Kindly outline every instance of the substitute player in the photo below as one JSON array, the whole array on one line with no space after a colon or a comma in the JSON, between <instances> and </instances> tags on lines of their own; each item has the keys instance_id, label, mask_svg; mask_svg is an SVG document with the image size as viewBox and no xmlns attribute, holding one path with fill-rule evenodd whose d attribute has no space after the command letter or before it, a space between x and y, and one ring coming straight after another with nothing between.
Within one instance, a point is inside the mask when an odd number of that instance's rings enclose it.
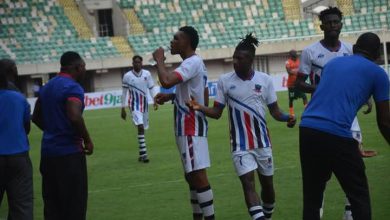
<instances>
[{"instance_id":1,"label":"substitute player","mask_svg":"<svg viewBox=\"0 0 390 220\"><path fill-rule=\"evenodd\" d=\"M296 51L294 50L290 50L289 53L289 57L286 63L285 67L288 74L287 87L288 87L289 107L289 111L290 115L295 115L293 105L293 101L296 99L302 98L304 106L306 107L307 103L307 99L306 94L300 91L295 89L295 83L297 76L299 65L300 62Z\"/></svg>"},{"instance_id":2,"label":"substitute player","mask_svg":"<svg viewBox=\"0 0 390 220\"><path fill-rule=\"evenodd\" d=\"M142 63L143 59L140 55L136 55L132 58L133 62L133 69L125 74L123 78L122 87L123 88L122 95L122 101L121 118L126 121L126 114L125 105L127 98L127 94L129 94L129 99L128 103L132 116L133 123L137 126L138 130L139 156L138 161L148 163L149 159L147 155L147 151L145 139L145 130L148 129L149 124L148 113L148 98L147 93L149 92L152 98L155 96L154 87L155 83L149 71L142 69ZM156 111L157 105L155 102L154 107Z\"/></svg>"},{"instance_id":3,"label":"substitute player","mask_svg":"<svg viewBox=\"0 0 390 220\"><path fill-rule=\"evenodd\" d=\"M207 88L207 71L202 58L195 53L199 40L198 32L192 26L185 26L180 28L171 41L171 54L179 54L183 60L179 67L175 69L173 73L169 73L166 69L164 63L164 51L161 47L154 51L153 56L157 63L159 81L164 88L169 88L176 85L176 89L175 94L164 94L160 93L156 95L155 100L159 105L172 100L174 104L175 129L176 143L181 157L186 179L190 188L190 194L194 220L199 220L203 219L208 220L214 219L213 193L207 177L206 168L210 167L210 162L207 138L207 131L208 127L205 115L201 112L192 110L187 107L185 103L193 97L201 103L207 104L208 97L205 96Z\"/></svg>"},{"instance_id":4,"label":"substitute player","mask_svg":"<svg viewBox=\"0 0 390 220\"><path fill-rule=\"evenodd\" d=\"M293 127L296 121L294 116L285 114L279 109L276 95L271 77L266 73L255 71L252 68L255 55L255 47L260 42L249 33L237 46L233 56L234 72L228 73L221 76L217 85L217 93L214 106L209 108L198 103L195 99L188 103L189 107L204 113L206 116L218 119L221 117L223 110L226 104L229 110L230 140L232 151L232 156L237 175L239 176L243 189L246 203L249 213L253 220L258 220L271 219L275 201L275 195L273 183L273 178L274 170L271 143L268 130L265 119L266 106L276 121L288 122L288 127ZM255 170L258 175L262 189L261 194L261 202L255 188Z\"/></svg>"},{"instance_id":5,"label":"substitute player","mask_svg":"<svg viewBox=\"0 0 390 220\"><path fill-rule=\"evenodd\" d=\"M297 79L295 85L298 90L309 93L313 93L320 82L321 74L324 67L329 61L336 57L347 56L352 55L352 46L349 44L339 40L339 36L343 25L342 22L342 12L336 7L330 7L327 9L322 11L319 16L321 23L320 27L324 34L324 38L316 43L310 45L303 50L301 56L299 69ZM361 138L361 132L356 116L351 130L353 130L354 136L362 147ZM351 220L352 218L350 205L347 198L344 215L344 220ZM311 85L305 82L309 75L310 77ZM372 156L366 154L362 149L362 156ZM321 206L320 215L322 216L323 210Z\"/></svg>"}]
</instances>

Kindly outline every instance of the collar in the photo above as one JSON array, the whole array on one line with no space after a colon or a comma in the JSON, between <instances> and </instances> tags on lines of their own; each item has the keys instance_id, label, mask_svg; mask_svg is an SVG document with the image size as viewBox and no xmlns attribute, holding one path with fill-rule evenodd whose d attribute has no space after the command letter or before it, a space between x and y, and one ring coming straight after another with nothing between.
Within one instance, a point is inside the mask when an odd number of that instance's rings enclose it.
<instances>
[{"instance_id":1,"label":"collar","mask_svg":"<svg viewBox=\"0 0 390 220\"><path fill-rule=\"evenodd\" d=\"M255 71L254 70L250 70L252 71L250 75L244 78L240 76L240 75L236 73L236 74L240 79L244 81L249 80L250 81L254 76Z\"/></svg>"},{"instance_id":2,"label":"collar","mask_svg":"<svg viewBox=\"0 0 390 220\"><path fill-rule=\"evenodd\" d=\"M67 78L75 79L72 77L73 76L68 73L63 72L59 72L58 75L59 76Z\"/></svg>"},{"instance_id":3,"label":"collar","mask_svg":"<svg viewBox=\"0 0 390 220\"><path fill-rule=\"evenodd\" d=\"M324 43L324 40L321 40L320 43L323 47L331 52L337 52L339 51L341 47L341 43L339 39L337 43L338 43L336 47L334 48L327 47Z\"/></svg>"}]
</instances>

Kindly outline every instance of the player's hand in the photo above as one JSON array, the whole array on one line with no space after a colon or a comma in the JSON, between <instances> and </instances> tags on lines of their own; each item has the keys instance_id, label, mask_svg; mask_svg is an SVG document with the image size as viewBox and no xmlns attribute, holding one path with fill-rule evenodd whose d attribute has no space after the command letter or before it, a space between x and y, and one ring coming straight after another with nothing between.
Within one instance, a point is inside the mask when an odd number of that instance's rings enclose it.
<instances>
[{"instance_id":1,"label":"player's hand","mask_svg":"<svg viewBox=\"0 0 390 220\"><path fill-rule=\"evenodd\" d=\"M201 105L194 99L195 98L191 96L191 100L185 102L187 103L185 103L190 109L197 110L201 110Z\"/></svg>"},{"instance_id":2,"label":"player's hand","mask_svg":"<svg viewBox=\"0 0 390 220\"><path fill-rule=\"evenodd\" d=\"M125 108L122 108L121 111L121 118L124 120L126 120L126 113Z\"/></svg>"},{"instance_id":3,"label":"player's hand","mask_svg":"<svg viewBox=\"0 0 390 220\"><path fill-rule=\"evenodd\" d=\"M367 104L367 109L364 111L362 112L365 114L369 114L372 110L372 104L371 99L369 99L366 104Z\"/></svg>"},{"instance_id":4,"label":"player's hand","mask_svg":"<svg viewBox=\"0 0 390 220\"><path fill-rule=\"evenodd\" d=\"M157 62L163 62L165 60L164 49L161 47L158 48L154 51L152 55L154 60Z\"/></svg>"},{"instance_id":5,"label":"player's hand","mask_svg":"<svg viewBox=\"0 0 390 220\"><path fill-rule=\"evenodd\" d=\"M289 115L289 118L287 122L287 127L292 128L294 127L296 123L296 119L295 116L291 115Z\"/></svg>"},{"instance_id":6,"label":"player's hand","mask_svg":"<svg viewBox=\"0 0 390 220\"><path fill-rule=\"evenodd\" d=\"M166 102L170 100L171 98L170 94L158 93L154 98L154 102L160 105L162 105Z\"/></svg>"},{"instance_id":7,"label":"player's hand","mask_svg":"<svg viewBox=\"0 0 390 220\"><path fill-rule=\"evenodd\" d=\"M157 110L158 109L158 105L159 104L155 103L153 105L154 110Z\"/></svg>"},{"instance_id":8,"label":"player's hand","mask_svg":"<svg viewBox=\"0 0 390 220\"><path fill-rule=\"evenodd\" d=\"M84 141L84 149L83 149L85 154L87 155L91 155L93 152L94 146L91 140L89 141Z\"/></svg>"}]
</instances>

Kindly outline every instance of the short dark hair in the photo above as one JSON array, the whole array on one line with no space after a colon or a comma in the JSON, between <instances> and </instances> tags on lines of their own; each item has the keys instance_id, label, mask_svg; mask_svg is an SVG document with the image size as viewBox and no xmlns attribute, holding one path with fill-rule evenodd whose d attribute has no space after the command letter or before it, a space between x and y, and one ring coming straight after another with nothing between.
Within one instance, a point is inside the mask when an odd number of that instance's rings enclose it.
<instances>
[{"instance_id":1,"label":"short dark hair","mask_svg":"<svg viewBox=\"0 0 390 220\"><path fill-rule=\"evenodd\" d=\"M353 47L354 53L360 53L365 55L368 56L374 60L378 58L380 53L380 45L381 47L380 38L374 33L370 32L366 32L359 36L359 37L356 42L356 43Z\"/></svg>"},{"instance_id":2,"label":"short dark hair","mask_svg":"<svg viewBox=\"0 0 390 220\"><path fill-rule=\"evenodd\" d=\"M141 59L139 60L143 61L143 58L139 55L134 55L132 58L133 63L136 59Z\"/></svg>"},{"instance_id":3,"label":"short dark hair","mask_svg":"<svg viewBox=\"0 0 390 220\"><path fill-rule=\"evenodd\" d=\"M250 52L251 56L253 57L255 56L255 52L256 48L259 44L259 43L258 39L254 36L252 34L254 33L249 33L243 38L241 38L241 40L236 47L235 50L242 50Z\"/></svg>"},{"instance_id":4,"label":"short dark hair","mask_svg":"<svg viewBox=\"0 0 390 220\"><path fill-rule=\"evenodd\" d=\"M320 12L319 16L319 20L320 19L322 23L323 21L327 15L334 14L338 16L339 16L339 17L341 21L343 17L343 13L336 7L330 7Z\"/></svg>"},{"instance_id":5,"label":"short dark hair","mask_svg":"<svg viewBox=\"0 0 390 220\"><path fill-rule=\"evenodd\" d=\"M0 60L0 66L3 71L5 71L6 76L10 70L10 68L14 65L16 65L14 60L8 59L9 58L4 58Z\"/></svg>"},{"instance_id":6,"label":"short dark hair","mask_svg":"<svg viewBox=\"0 0 390 220\"><path fill-rule=\"evenodd\" d=\"M8 83L6 74L7 74L5 70L4 69L4 65L3 67L2 63L0 63L0 88L7 88Z\"/></svg>"},{"instance_id":7,"label":"short dark hair","mask_svg":"<svg viewBox=\"0 0 390 220\"><path fill-rule=\"evenodd\" d=\"M197 47L199 42L199 36L197 31L194 27L190 26L184 26L180 28L179 27L179 31L181 31L185 33L190 39L191 43L191 48L194 50L196 50Z\"/></svg>"},{"instance_id":8,"label":"short dark hair","mask_svg":"<svg viewBox=\"0 0 390 220\"><path fill-rule=\"evenodd\" d=\"M76 52L72 51L68 51L62 54L60 61L61 65L61 67L64 67L79 63L80 62L83 60L80 55Z\"/></svg>"}]
</instances>

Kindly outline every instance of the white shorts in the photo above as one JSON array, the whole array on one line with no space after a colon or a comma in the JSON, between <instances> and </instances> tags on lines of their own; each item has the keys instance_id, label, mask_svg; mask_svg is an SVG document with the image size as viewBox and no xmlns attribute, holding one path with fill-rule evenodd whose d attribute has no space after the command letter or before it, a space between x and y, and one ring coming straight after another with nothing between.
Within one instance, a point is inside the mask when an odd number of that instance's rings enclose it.
<instances>
[{"instance_id":1,"label":"white shorts","mask_svg":"<svg viewBox=\"0 0 390 220\"><path fill-rule=\"evenodd\" d=\"M193 171L202 169L210 167L210 162L208 146L207 137L193 136L176 136L176 142L181 158L182 163L185 173L189 173Z\"/></svg>"},{"instance_id":2,"label":"white shorts","mask_svg":"<svg viewBox=\"0 0 390 220\"><path fill-rule=\"evenodd\" d=\"M351 127L351 130L353 138L360 143L362 142L362 135L360 127L358 121L357 117L355 116L354 120Z\"/></svg>"},{"instance_id":3,"label":"white shorts","mask_svg":"<svg viewBox=\"0 0 390 220\"><path fill-rule=\"evenodd\" d=\"M132 111L132 118L133 122L136 126L141 125L143 125L144 129L148 129L149 124L148 113L149 112L144 112L144 113L137 111Z\"/></svg>"},{"instance_id":4,"label":"white shorts","mask_svg":"<svg viewBox=\"0 0 390 220\"><path fill-rule=\"evenodd\" d=\"M251 150L236 152L232 153L233 164L235 168L237 175L241 176L254 170L257 170L261 174L265 176L271 176L274 174L274 170L272 153L272 149L269 147L265 148L258 148Z\"/></svg>"}]
</instances>

